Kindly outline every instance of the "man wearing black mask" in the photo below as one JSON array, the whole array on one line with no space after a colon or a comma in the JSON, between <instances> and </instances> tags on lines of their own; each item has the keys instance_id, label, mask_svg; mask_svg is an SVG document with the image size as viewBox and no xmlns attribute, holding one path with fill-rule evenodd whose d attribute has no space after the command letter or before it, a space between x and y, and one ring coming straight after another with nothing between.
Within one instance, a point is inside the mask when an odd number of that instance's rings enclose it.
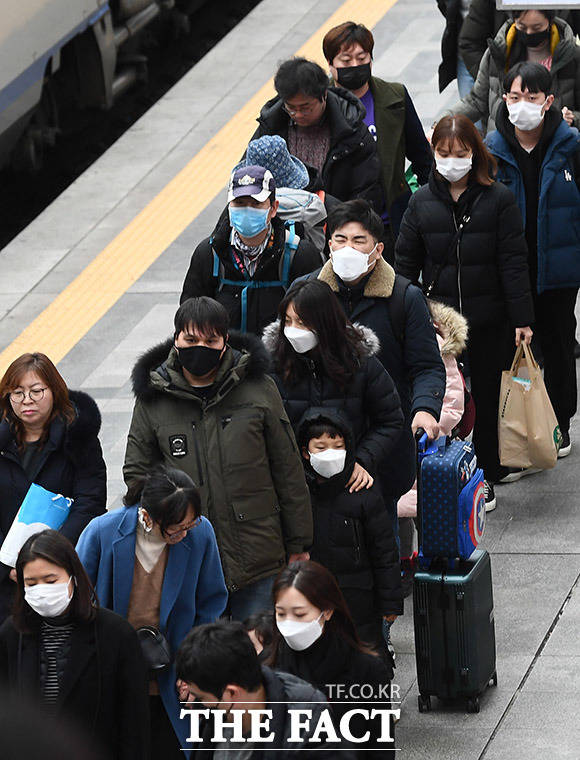
<instances>
[{"instance_id":1,"label":"man wearing black mask","mask_svg":"<svg viewBox=\"0 0 580 760\"><path fill-rule=\"evenodd\" d=\"M385 229L382 241L385 245L384 257L392 263L394 241L397 237L401 219L411 194L405 175L405 158L408 158L420 184L427 183L433 161L432 152L410 96L403 84L385 81L372 76L372 59L374 40L371 31L364 26L353 22L346 22L328 31L323 41L323 51L333 79L339 86L351 91L362 103L366 110L364 121L377 143L377 150L380 158L383 199L382 209L375 209L382 217Z\"/></svg>"},{"instance_id":2,"label":"man wearing black mask","mask_svg":"<svg viewBox=\"0 0 580 760\"><path fill-rule=\"evenodd\" d=\"M185 300L174 317L174 338L151 349L139 359L131 375L136 400L128 439L123 472L128 488L144 477L155 464L161 463L184 470L200 489L203 514L210 519L215 531L230 598L230 613L239 621L271 605L271 588L274 577L286 562L308 559L307 548L312 544L312 514L304 473L294 436L274 381L267 375L268 357L260 340L252 335L230 332L227 309L211 298L202 297Z\"/></svg>"}]
</instances>

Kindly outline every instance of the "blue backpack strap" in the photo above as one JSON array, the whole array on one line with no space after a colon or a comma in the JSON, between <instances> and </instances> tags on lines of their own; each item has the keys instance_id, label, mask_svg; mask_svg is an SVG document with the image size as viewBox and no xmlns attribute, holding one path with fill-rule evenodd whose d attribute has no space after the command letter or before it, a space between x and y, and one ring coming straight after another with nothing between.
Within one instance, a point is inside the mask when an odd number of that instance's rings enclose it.
<instances>
[{"instance_id":1,"label":"blue backpack strap","mask_svg":"<svg viewBox=\"0 0 580 760\"><path fill-rule=\"evenodd\" d=\"M284 290L287 290L289 283L290 269L301 238L296 235L294 222L290 221L286 227L286 238L283 256L281 260L280 283Z\"/></svg>"}]
</instances>

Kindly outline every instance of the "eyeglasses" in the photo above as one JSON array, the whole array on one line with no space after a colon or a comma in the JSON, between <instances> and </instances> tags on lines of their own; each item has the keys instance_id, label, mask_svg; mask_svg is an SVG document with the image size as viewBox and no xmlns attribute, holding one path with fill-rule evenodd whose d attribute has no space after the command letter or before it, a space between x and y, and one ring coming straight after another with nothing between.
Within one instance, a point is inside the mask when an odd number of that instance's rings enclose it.
<instances>
[{"instance_id":1,"label":"eyeglasses","mask_svg":"<svg viewBox=\"0 0 580 760\"><path fill-rule=\"evenodd\" d=\"M47 388L37 388L27 391L29 392L21 391L14 391L9 394L9 398L13 403L20 404L24 402L26 395L32 401L38 402L43 399Z\"/></svg>"},{"instance_id":2,"label":"eyeglasses","mask_svg":"<svg viewBox=\"0 0 580 760\"><path fill-rule=\"evenodd\" d=\"M184 532L187 532L197 526L200 522L200 518L196 518L194 521L184 526L178 530L170 532L165 530L164 533L165 537L172 538Z\"/></svg>"},{"instance_id":3,"label":"eyeglasses","mask_svg":"<svg viewBox=\"0 0 580 760\"><path fill-rule=\"evenodd\" d=\"M317 105L308 105L298 108L291 108L284 102L283 108L291 117L299 113L303 115L308 115L312 113L315 109Z\"/></svg>"}]
</instances>

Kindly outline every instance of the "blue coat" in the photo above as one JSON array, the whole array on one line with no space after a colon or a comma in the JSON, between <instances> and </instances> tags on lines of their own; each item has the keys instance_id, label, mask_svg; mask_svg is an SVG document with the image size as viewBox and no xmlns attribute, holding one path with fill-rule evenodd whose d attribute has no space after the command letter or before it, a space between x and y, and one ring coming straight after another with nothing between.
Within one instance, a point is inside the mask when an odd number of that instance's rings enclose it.
<instances>
[{"instance_id":1,"label":"blue coat","mask_svg":"<svg viewBox=\"0 0 580 760\"><path fill-rule=\"evenodd\" d=\"M173 655L192 627L217 620L224 610L228 597L213 529L207 518L201 517L201 522L179 543L170 545L162 592L159 627L169 641ZM80 535L76 550L95 588L100 604L126 618L132 586L136 546L137 506L111 511L92 520ZM158 677L159 688L163 703L182 747L187 746L188 722L179 720L180 706L176 690L176 674L173 666Z\"/></svg>"},{"instance_id":2,"label":"blue coat","mask_svg":"<svg viewBox=\"0 0 580 760\"><path fill-rule=\"evenodd\" d=\"M575 181L576 171L574 167L573 154L580 149L580 135L577 129L561 121L547 150L540 170L537 241L537 256L538 264L537 293L550 289L580 287L580 192ZM519 167L508 142L497 130L487 135L486 142L489 150L498 160L499 166L497 179L508 186L515 196L525 224L526 204L524 181Z\"/></svg>"}]
</instances>

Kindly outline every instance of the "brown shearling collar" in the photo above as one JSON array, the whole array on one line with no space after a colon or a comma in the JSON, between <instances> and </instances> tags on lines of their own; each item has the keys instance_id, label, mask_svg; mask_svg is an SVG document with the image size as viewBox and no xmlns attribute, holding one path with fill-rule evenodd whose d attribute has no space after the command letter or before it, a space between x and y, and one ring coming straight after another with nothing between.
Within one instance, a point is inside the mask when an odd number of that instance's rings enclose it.
<instances>
[{"instance_id":1,"label":"brown shearling collar","mask_svg":"<svg viewBox=\"0 0 580 760\"><path fill-rule=\"evenodd\" d=\"M370 298L387 298L391 296L393 289L395 277L395 271L384 259L380 258L372 272L364 288L363 296ZM327 283L335 293L339 291L338 281L332 267L331 261L328 261L322 268L318 276L319 279Z\"/></svg>"}]
</instances>

